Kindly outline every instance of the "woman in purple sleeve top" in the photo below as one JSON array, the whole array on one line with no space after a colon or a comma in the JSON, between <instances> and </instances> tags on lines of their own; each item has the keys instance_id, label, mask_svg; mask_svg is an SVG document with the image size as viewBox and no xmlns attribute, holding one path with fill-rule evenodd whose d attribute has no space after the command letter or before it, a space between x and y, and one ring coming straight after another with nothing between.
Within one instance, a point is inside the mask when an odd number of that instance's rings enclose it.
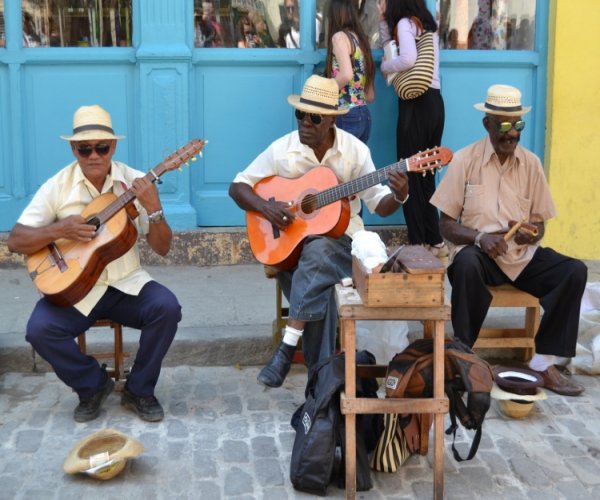
<instances>
[{"instance_id":1,"label":"woman in purple sleeve top","mask_svg":"<svg viewBox=\"0 0 600 500\"><path fill-rule=\"evenodd\" d=\"M427 8L423 0L383 0L380 4L380 38L383 46L395 38L398 48L398 55L381 63L381 70L384 75L409 69L414 65L417 57L416 40L424 31L434 31L434 46L435 52L433 77L431 85L425 93L415 99L407 100L398 99L398 115L396 137L398 159L407 158L418 152L440 145L444 126L445 115L444 104L440 89L439 64L439 41L436 21ZM404 205L404 211L410 244L426 246L435 255L446 263L448 251L439 231L439 220L437 209L428 202L435 190L435 175L408 174L410 197Z\"/></svg>"}]
</instances>

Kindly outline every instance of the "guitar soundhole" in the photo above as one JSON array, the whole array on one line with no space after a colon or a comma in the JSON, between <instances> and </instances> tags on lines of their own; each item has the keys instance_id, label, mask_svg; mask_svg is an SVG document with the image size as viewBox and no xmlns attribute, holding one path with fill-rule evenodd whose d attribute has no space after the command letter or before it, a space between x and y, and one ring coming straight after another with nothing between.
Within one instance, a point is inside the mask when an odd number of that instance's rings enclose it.
<instances>
[{"instance_id":1,"label":"guitar soundhole","mask_svg":"<svg viewBox=\"0 0 600 500\"><path fill-rule=\"evenodd\" d=\"M306 214L310 214L314 212L317 208L317 196L314 194L309 194L303 198L301 204L301 208L302 212Z\"/></svg>"},{"instance_id":2,"label":"guitar soundhole","mask_svg":"<svg viewBox=\"0 0 600 500\"><path fill-rule=\"evenodd\" d=\"M95 216L93 217L92 217L86 221L87 224L95 226L96 230L97 231L100 225L100 220Z\"/></svg>"}]
</instances>

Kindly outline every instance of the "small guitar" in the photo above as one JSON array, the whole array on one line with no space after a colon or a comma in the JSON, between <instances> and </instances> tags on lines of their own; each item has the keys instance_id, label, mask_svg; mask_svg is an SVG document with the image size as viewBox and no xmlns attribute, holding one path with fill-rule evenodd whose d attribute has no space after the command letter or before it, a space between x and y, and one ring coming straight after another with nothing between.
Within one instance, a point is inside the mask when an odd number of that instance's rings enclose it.
<instances>
[{"instance_id":1,"label":"small guitar","mask_svg":"<svg viewBox=\"0 0 600 500\"><path fill-rule=\"evenodd\" d=\"M426 173L449 163L453 155L449 148L437 147L419 153L359 178L340 184L332 170L325 166L315 167L298 179L288 179L278 176L271 176L261 180L254 187L254 192L264 199L276 199L290 204L290 208L296 215L294 221L281 231L273 225L258 212L248 211L246 215L248 236L252 252L258 261L281 270L289 269L297 263L304 239L312 235L325 235L336 238L344 234L350 219L350 206L348 197L386 180L392 171Z\"/></svg>"},{"instance_id":2,"label":"small guitar","mask_svg":"<svg viewBox=\"0 0 600 500\"><path fill-rule=\"evenodd\" d=\"M118 197L112 193L102 194L89 203L82 213L87 223L96 226L96 236L89 242L61 239L54 242L26 257L26 263L29 274L35 285L53 304L64 307L74 305L86 296L97 281L107 264L122 256L135 244L138 235L137 230L132 221L138 215L133 204L135 196L130 189ZM153 182L157 181L164 173L178 168L189 160L196 161L195 155L200 153L207 141L195 139L170 155L146 174L145 178Z\"/></svg>"}]
</instances>

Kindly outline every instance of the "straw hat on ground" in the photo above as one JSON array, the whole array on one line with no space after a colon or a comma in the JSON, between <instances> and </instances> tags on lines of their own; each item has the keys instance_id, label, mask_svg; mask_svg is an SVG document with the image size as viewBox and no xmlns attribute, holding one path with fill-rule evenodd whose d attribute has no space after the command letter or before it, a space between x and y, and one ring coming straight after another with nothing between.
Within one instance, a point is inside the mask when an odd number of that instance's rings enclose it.
<instances>
[{"instance_id":1,"label":"straw hat on ground","mask_svg":"<svg viewBox=\"0 0 600 500\"><path fill-rule=\"evenodd\" d=\"M119 474L124 468L128 459L136 457L144 451L143 445L132 437L113 429L104 429L82 439L73 448L64 462L64 471L71 474L84 473L101 480L107 480Z\"/></svg>"},{"instance_id":2,"label":"straw hat on ground","mask_svg":"<svg viewBox=\"0 0 600 500\"><path fill-rule=\"evenodd\" d=\"M76 110L73 119L73 135L67 136L61 136L62 139L69 141L100 140L118 140L125 137L115 135L113 130L111 117L109 113L101 107L96 104L91 106L83 106Z\"/></svg>"},{"instance_id":3,"label":"straw hat on ground","mask_svg":"<svg viewBox=\"0 0 600 500\"><path fill-rule=\"evenodd\" d=\"M501 411L507 416L513 418L523 418L529 415L533 408L535 401L548 399L546 393L542 390L543 380L541 376L533 371L519 368L505 367L495 367L493 370L495 380L491 392L491 397L497 400Z\"/></svg>"},{"instance_id":4,"label":"straw hat on ground","mask_svg":"<svg viewBox=\"0 0 600 500\"><path fill-rule=\"evenodd\" d=\"M338 115L347 113L349 109L338 109L339 95L339 88L337 83L334 79L322 77L317 75L312 75L305 82L301 95L289 95L288 100L289 104L301 111L309 113L324 115Z\"/></svg>"},{"instance_id":5,"label":"straw hat on ground","mask_svg":"<svg viewBox=\"0 0 600 500\"><path fill-rule=\"evenodd\" d=\"M505 85L497 84L489 87L485 103L478 103L474 105L475 109L492 115L509 116L523 116L531 110L531 106L522 106L521 99L521 93L516 87Z\"/></svg>"}]
</instances>

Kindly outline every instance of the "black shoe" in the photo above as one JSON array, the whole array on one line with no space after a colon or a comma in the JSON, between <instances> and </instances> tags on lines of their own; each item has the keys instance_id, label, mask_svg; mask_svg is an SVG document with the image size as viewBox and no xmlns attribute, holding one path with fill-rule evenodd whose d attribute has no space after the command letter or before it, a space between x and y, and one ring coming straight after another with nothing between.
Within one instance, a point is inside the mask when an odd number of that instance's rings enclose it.
<instances>
[{"instance_id":1,"label":"black shoe","mask_svg":"<svg viewBox=\"0 0 600 500\"><path fill-rule=\"evenodd\" d=\"M113 380L106 374L106 379L100 390L93 395L87 398L80 398L80 402L74 411L74 420L77 422L88 422L98 417L102 404L107 397L113 390L115 384Z\"/></svg>"},{"instance_id":2,"label":"black shoe","mask_svg":"<svg viewBox=\"0 0 600 500\"><path fill-rule=\"evenodd\" d=\"M121 405L134 411L135 411L140 418L146 421L155 422L161 421L164 417L164 412L162 407L155 396L150 396L144 397L135 395L125 387L124 387L121 398Z\"/></svg>"},{"instance_id":3,"label":"black shoe","mask_svg":"<svg viewBox=\"0 0 600 500\"><path fill-rule=\"evenodd\" d=\"M268 387L280 387L282 384L290 369L293 357L296 350L296 346L291 346L282 342L280 342L279 346L265 367L261 371L257 377L258 381Z\"/></svg>"}]
</instances>

